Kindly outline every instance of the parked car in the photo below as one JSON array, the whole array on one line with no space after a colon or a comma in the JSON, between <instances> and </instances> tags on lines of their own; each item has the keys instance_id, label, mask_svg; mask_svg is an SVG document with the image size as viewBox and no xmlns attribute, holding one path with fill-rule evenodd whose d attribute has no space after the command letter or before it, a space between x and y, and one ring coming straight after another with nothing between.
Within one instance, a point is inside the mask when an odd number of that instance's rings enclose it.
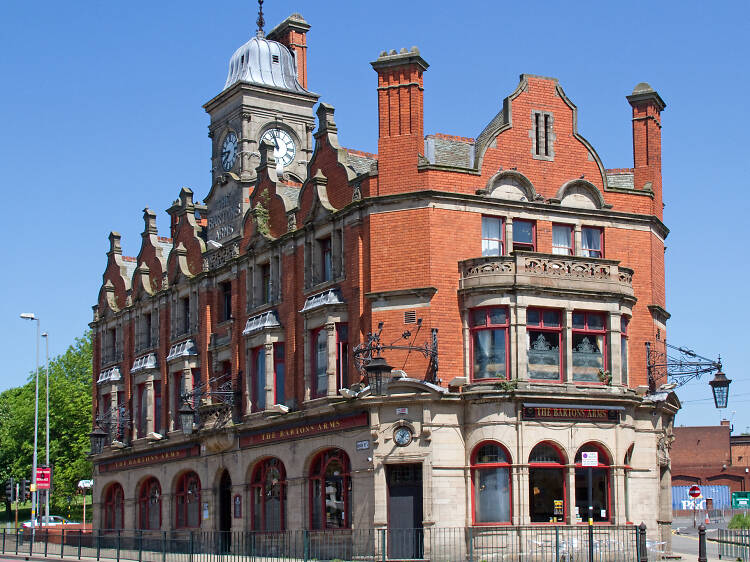
<instances>
[{"instance_id":1,"label":"parked car","mask_svg":"<svg viewBox=\"0 0 750 562\"><path fill-rule=\"evenodd\" d=\"M35 527L51 527L68 524L73 522L61 516L53 515L48 516L41 516L37 517ZM32 520L28 520L23 523L23 528L28 529L32 528Z\"/></svg>"}]
</instances>

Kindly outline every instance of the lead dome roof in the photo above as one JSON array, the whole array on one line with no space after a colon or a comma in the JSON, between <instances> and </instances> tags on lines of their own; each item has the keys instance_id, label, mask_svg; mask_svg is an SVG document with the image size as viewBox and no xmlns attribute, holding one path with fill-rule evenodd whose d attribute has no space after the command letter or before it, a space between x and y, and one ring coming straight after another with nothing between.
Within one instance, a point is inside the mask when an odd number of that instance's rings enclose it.
<instances>
[{"instance_id":1,"label":"lead dome roof","mask_svg":"<svg viewBox=\"0 0 750 562\"><path fill-rule=\"evenodd\" d=\"M228 75L224 88L225 90L237 82L243 82L301 93L308 92L298 83L297 76L296 63L290 51L283 44L267 39L259 34L237 49L230 59Z\"/></svg>"}]
</instances>

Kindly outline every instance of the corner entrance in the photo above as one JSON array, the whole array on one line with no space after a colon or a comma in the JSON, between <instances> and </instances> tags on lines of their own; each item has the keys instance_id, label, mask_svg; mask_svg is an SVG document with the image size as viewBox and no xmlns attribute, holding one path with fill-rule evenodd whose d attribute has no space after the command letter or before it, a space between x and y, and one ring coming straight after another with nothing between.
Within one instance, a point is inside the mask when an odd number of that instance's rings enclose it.
<instances>
[{"instance_id":1,"label":"corner entrance","mask_svg":"<svg viewBox=\"0 0 750 562\"><path fill-rule=\"evenodd\" d=\"M388 490L388 552L389 558L398 559L409 559L422 558L423 552L423 506L422 463L409 464L386 465L386 474Z\"/></svg>"},{"instance_id":2,"label":"corner entrance","mask_svg":"<svg viewBox=\"0 0 750 562\"><path fill-rule=\"evenodd\" d=\"M232 513L231 490L232 486L230 474L225 470L222 475L220 482L219 489L218 521L219 525L219 541L218 548L220 553L227 553L231 551L231 523Z\"/></svg>"}]
</instances>

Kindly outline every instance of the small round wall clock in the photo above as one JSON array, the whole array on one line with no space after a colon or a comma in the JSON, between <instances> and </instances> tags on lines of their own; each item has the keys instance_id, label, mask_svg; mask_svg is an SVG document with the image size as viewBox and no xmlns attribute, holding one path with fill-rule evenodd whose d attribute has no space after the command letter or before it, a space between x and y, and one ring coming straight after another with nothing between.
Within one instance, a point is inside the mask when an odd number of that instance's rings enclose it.
<instances>
[{"instance_id":1,"label":"small round wall clock","mask_svg":"<svg viewBox=\"0 0 750 562\"><path fill-rule=\"evenodd\" d=\"M294 141L289 133L284 130L277 128L272 128L264 132L260 140L274 145L274 158L278 163L280 162L282 167L287 167L294 159L296 152L296 147Z\"/></svg>"},{"instance_id":2,"label":"small round wall clock","mask_svg":"<svg viewBox=\"0 0 750 562\"><path fill-rule=\"evenodd\" d=\"M222 165L225 171L231 170L236 160L238 152L237 150L238 146L238 140L236 134L230 131L223 140L221 151L221 159Z\"/></svg>"},{"instance_id":3,"label":"small round wall clock","mask_svg":"<svg viewBox=\"0 0 750 562\"><path fill-rule=\"evenodd\" d=\"M409 427L402 426L394 430L394 442L399 446L405 446L412 442L413 436L412 432Z\"/></svg>"}]
</instances>

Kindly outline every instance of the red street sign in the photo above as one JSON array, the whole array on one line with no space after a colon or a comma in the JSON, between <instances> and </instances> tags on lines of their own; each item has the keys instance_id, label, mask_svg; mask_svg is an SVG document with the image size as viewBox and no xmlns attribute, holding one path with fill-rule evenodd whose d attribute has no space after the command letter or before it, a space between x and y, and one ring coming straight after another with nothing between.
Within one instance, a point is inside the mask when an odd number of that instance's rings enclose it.
<instances>
[{"instance_id":1,"label":"red street sign","mask_svg":"<svg viewBox=\"0 0 750 562\"><path fill-rule=\"evenodd\" d=\"M37 467L36 481L37 489L39 490L46 489L50 489L51 485L51 474L52 470L51 467Z\"/></svg>"},{"instance_id":2,"label":"red street sign","mask_svg":"<svg viewBox=\"0 0 750 562\"><path fill-rule=\"evenodd\" d=\"M701 492L699 487L696 485L694 485L690 487L689 491L689 495L693 498L697 498L701 496Z\"/></svg>"}]
</instances>

